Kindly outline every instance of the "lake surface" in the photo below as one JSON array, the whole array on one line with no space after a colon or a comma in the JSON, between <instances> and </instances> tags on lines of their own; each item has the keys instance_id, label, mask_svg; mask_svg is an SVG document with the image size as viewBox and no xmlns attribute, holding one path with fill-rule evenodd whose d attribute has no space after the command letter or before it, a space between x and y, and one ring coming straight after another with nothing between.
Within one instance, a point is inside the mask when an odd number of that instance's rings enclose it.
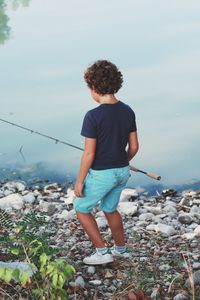
<instances>
[{"instance_id":1,"label":"lake surface","mask_svg":"<svg viewBox=\"0 0 200 300\"><path fill-rule=\"evenodd\" d=\"M167 3L159 1L94 1L90 0L82 1L25 0L17 1L0 1L0 105L1 109L0 118L20 125L78 146L83 148L83 139L80 135L82 120L86 112L96 106L83 80L83 72L88 65L98 59L107 59L113 61L120 69L124 75L124 84L117 97L131 106L136 112L140 149L132 164L141 169L162 175L162 185L182 184L200 181L200 91L199 87L200 77L200 38L200 23L199 19L200 1L178 1ZM42 162L49 164L55 172L75 177L78 171L81 155L81 151L69 147L2 122L0 122L0 167L20 165L22 168ZM134 173L130 182L133 186L141 186L154 182L142 174Z\"/></svg>"}]
</instances>

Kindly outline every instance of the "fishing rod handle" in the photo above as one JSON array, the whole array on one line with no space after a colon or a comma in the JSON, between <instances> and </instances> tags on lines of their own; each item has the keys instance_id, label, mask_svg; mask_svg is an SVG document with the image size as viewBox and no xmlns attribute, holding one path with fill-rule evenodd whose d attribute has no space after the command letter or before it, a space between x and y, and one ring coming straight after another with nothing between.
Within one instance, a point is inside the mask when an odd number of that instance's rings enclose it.
<instances>
[{"instance_id":1,"label":"fishing rod handle","mask_svg":"<svg viewBox=\"0 0 200 300\"><path fill-rule=\"evenodd\" d=\"M156 180L161 180L161 176L157 175L153 173L148 173L137 168L131 165L129 165L131 171L139 172L144 174L151 178L155 179Z\"/></svg>"}]
</instances>

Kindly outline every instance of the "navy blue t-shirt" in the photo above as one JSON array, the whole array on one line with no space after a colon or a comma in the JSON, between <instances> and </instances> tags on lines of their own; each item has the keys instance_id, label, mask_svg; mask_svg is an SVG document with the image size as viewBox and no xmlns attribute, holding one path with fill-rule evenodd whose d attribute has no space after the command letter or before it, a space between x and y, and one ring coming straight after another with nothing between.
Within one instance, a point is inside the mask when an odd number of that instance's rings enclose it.
<instances>
[{"instance_id":1,"label":"navy blue t-shirt","mask_svg":"<svg viewBox=\"0 0 200 300\"><path fill-rule=\"evenodd\" d=\"M91 168L95 170L99 170L115 168L123 167L129 165L127 157L126 147L128 142L129 133L137 130L136 125L135 118L135 114L133 110L126 104L120 101L116 102L118 103L112 104L102 104L95 108L87 112L84 118L81 133L82 136L90 138L94 138L97 140L95 158Z\"/></svg>"}]
</instances>

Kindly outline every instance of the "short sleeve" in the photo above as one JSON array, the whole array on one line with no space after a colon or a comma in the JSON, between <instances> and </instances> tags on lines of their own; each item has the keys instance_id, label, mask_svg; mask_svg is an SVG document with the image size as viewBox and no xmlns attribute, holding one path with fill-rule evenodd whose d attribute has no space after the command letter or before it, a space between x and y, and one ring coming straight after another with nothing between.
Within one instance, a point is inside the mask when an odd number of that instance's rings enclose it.
<instances>
[{"instance_id":1,"label":"short sleeve","mask_svg":"<svg viewBox=\"0 0 200 300\"><path fill-rule=\"evenodd\" d=\"M132 132L137 131L136 120L135 114L133 110L131 110L131 114L130 127L129 132Z\"/></svg>"},{"instance_id":2,"label":"short sleeve","mask_svg":"<svg viewBox=\"0 0 200 300\"><path fill-rule=\"evenodd\" d=\"M96 138L97 136L97 130L94 118L93 119L92 115L90 111L88 112L87 112L84 118L81 131L81 135L85 137L92 138Z\"/></svg>"}]
</instances>

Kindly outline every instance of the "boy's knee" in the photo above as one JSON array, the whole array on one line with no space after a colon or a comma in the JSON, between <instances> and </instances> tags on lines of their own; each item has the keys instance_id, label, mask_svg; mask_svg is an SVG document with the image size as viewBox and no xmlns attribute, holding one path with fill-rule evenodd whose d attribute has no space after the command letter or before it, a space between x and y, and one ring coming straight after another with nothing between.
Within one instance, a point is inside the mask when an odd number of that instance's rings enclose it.
<instances>
[{"instance_id":1,"label":"boy's knee","mask_svg":"<svg viewBox=\"0 0 200 300\"><path fill-rule=\"evenodd\" d=\"M77 214L77 212L86 214L91 212L91 211L87 206L85 202L82 198L76 198L74 202L74 208L76 212Z\"/></svg>"}]
</instances>

